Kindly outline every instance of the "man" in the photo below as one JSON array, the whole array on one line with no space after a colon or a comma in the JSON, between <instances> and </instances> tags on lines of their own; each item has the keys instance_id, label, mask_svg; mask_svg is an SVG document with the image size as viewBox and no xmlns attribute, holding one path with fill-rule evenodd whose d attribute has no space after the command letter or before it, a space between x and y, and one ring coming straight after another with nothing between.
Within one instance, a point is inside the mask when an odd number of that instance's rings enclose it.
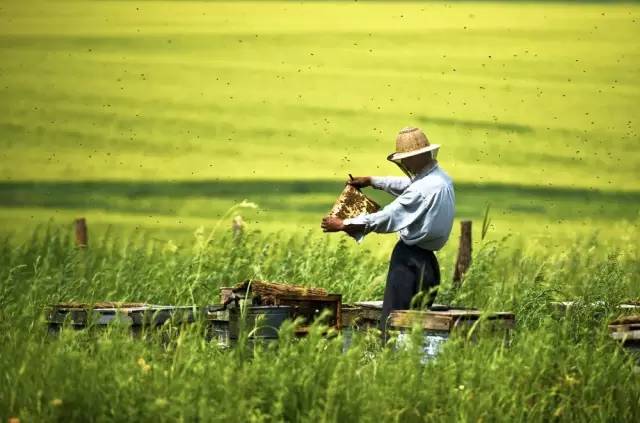
<instances>
[{"instance_id":1,"label":"man","mask_svg":"<svg viewBox=\"0 0 640 423\"><path fill-rule=\"evenodd\" d=\"M430 144L424 133L418 128L409 127L401 130L396 138L396 152L386 157L401 168L408 177L358 177L346 182L357 188L371 187L383 190L397 198L378 212L344 220L334 217L325 217L320 225L325 232L345 231L360 238L370 232L389 233L398 231L400 239L392 252L384 295L381 328L385 330L387 319L391 311L411 308L413 300L422 295L422 305L430 306L433 302L440 279L439 265L434 252L442 248L448 239L452 228L455 209L455 197L452 181L435 159L440 145Z\"/></svg>"}]
</instances>

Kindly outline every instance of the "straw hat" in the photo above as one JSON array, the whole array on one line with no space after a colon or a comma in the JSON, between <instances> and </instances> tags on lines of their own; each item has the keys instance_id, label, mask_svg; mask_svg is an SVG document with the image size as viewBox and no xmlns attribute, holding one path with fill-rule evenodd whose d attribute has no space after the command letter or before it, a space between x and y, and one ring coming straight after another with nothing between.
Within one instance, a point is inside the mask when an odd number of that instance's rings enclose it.
<instances>
[{"instance_id":1,"label":"straw hat","mask_svg":"<svg viewBox=\"0 0 640 423\"><path fill-rule=\"evenodd\" d=\"M405 158L422 154L439 149L440 145L438 144L430 144L426 136L419 128L411 127L404 127L399 133L396 139L396 152L391 154L386 158L389 160L395 162Z\"/></svg>"}]
</instances>

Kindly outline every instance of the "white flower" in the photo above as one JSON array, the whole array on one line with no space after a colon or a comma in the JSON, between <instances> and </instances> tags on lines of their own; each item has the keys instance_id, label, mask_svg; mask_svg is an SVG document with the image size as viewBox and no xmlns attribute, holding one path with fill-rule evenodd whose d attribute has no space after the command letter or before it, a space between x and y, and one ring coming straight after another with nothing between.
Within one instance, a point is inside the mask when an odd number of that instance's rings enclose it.
<instances>
[{"instance_id":1,"label":"white flower","mask_svg":"<svg viewBox=\"0 0 640 423\"><path fill-rule=\"evenodd\" d=\"M237 207L242 208L247 208L258 209L259 207L256 203L250 202L246 199L245 198L242 202L237 205Z\"/></svg>"}]
</instances>

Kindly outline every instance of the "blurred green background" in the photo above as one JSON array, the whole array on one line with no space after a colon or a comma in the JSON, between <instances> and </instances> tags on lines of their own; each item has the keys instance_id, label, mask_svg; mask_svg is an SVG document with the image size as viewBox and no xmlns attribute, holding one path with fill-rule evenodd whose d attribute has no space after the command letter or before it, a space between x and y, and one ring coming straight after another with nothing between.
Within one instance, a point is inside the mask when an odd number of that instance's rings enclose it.
<instances>
[{"instance_id":1,"label":"blurred green background","mask_svg":"<svg viewBox=\"0 0 640 423\"><path fill-rule=\"evenodd\" d=\"M640 198L637 106L640 99L640 7L634 4L581 3L299 2L195 2L179 1L21 2L0 2L0 231L24 238L40 223L68 224L77 216L87 217L91 236L107 229L126 232L142 229L161 239L190 240L195 227L213 227L230 207L247 198L261 209L238 209L251 230L320 232L319 222L339 193L347 174L401 174L384 157L393 150L396 131L406 125L423 127L432 142L442 144L438 160L456 182L459 219L475 219L477 232L486 206L491 203L492 237L512 234L513 240L563 249L563 240L594 231L615 243L637 243ZM370 236L364 246L391 245L396 237ZM370 192L382 203L390 200L384 193ZM230 227L231 215L221 222Z\"/></svg>"}]
</instances>

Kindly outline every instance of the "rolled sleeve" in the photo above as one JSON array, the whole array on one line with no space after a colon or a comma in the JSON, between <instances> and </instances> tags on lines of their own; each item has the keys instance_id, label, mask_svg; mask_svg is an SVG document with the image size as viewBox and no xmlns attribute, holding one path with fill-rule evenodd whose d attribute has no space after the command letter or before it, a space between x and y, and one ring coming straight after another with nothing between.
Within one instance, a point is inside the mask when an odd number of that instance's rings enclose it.
<instances>
[{"instance_id":1,"label":"rolled sleeve","mask_svg":"<svg viewBox=\"0 0 640 423\"><path fill-rule=\"evenodd\" d=\"M346 225L365 225L368 223L366 217L368 216L367 214L363 214L353 218L350 218L346 219L342 222Z\"/></svg>"},{"instance_id":2,"label":"rolled sleeve","mask_svg":"<svg viewBox=\"0 0 640 423\"><path fill-rule=\"evenodd\" d=\"M367 219L368 214L363 214L356 217L343 220L343 224L348 225L364 225L364 231L350 231L349 234L351 236L359 243L363 240L365 235L370 231Z\"/></svg>"}]
</instances>

